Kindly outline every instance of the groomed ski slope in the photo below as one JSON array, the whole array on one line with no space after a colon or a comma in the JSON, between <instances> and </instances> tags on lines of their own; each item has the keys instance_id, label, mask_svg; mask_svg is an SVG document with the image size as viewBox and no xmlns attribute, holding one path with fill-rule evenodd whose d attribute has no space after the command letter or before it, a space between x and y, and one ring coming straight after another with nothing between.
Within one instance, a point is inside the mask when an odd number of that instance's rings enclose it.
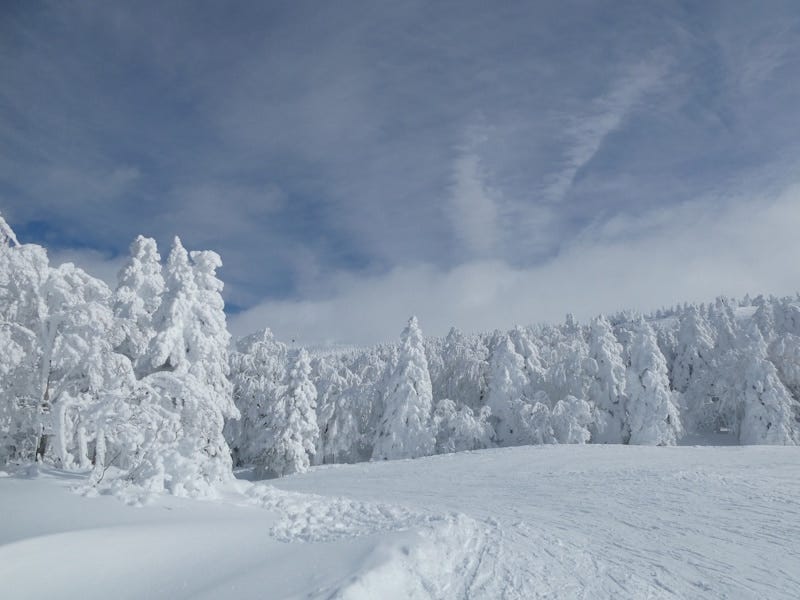
<instances>
[{"instance_id":1,"label":"groomed ski slope","mask_svg":"<svg viewBox=\"0 0 800 600\"><path fill-rule=\"evenodd\" d=\"M0 477L0 581L4 598L330 598L800 598L800 449L780 447L701 447L545 446L499 449L403 461L324 467L262 485L239 482L218 500L205 502L162 497L144 508L130 507L111 497L88 498L68 492L81 478L46 471L34 477Z\"/></svg>"}]
</instances>

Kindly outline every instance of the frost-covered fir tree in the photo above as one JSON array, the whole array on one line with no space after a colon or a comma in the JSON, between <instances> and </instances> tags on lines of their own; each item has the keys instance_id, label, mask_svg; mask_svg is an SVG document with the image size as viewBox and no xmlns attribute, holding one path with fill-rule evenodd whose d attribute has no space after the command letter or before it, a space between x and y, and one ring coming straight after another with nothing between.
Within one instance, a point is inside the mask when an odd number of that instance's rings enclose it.
<instances>
[{"instance_id":1,"label":"frost-covered fir tree","mask_svg":"<svg viewBox=\"0 0 800 600\"><path fill-rule=\"evenodd\" d=\"M785 333L773 341L768 348L768 353L769 359L775 366L781 381L787 388L794 398L800 399L800 336L790 333ZM760 326L759 331L764 331Z\"/></svg>"},{"instance_id":2,"label":"frost-covered fir tree","mask_svg":"<svg viewBox=\"0 0 800 600\"><path fill-rule=\"evenodd\" d=\"M441 368L436 374L431 370L434 398L456 398L475 412L479 411L485 405L488 386L488 350L479 336L466 336L456 328L451 328L441 348Z\"/></svg>"},{"instance_id":3,"label":"frost-covered fir tree","mask_svg":"<svg viewBox=\"0 0 800 600\"><path fill-rule=\"evenodd\" d=\"M564 327L555 345L551 363L546 376L547 384L547 390L551 398L558 398L570 395L580 398L586 398L593 382L592 370L594 366L589 359L589 348L583 334L583 329L574 323L570 326Z\"/></svg>"},{"instance_id":4,"label":"frost-covered fir tree","mask_svg":"<svg viewBox=\"0 0 800 600\"><path fill-rule=\"evenodd\" d=\"M740 329L736 319L732 308L728 299L720 297L709 307L708 320L711 327L714 332L715 340L715 353L721 354L736 348L739 344Z\"/></svg>"},{"instance_id":5,"label":"frost-covered fir tree","mask_svg":"<svg viewBox=\"0 0 800 600\"><path fill-rule=\"evenodd\" d=\"M532 403L520 403L518 407L521 430L525 434L521 437L526 440L524 443L539 445L544 444L553 444L558 442L554 428L553 417L548 396L545 391L537 391L534 396Z\"/></svg>"},{"instance_id":6,"label":"frost-covered fir tree","mask_svg":"<svg viewBox=\"0 0 800 600\"><path fill-rule=\"evenodd\" d=\"M604 316L600 316L591 321L589 340L589 353L593 362L591 371L593 376L589 391L589 399L595 404L598 415L594 430L593 441L599 443L626 443L630 436L627 420L625 391L626 379L626 369L622 356L623 351L614 334L610 324Z\"/></svg>"},{"instance_id":7,"label":"frost-covered fir tree","mask_svg":"<svg viewBox=\"0 0 800 600\"><path fill-rule=\"evenodd\" d=\"M0 215L0 465L12 460L33 460L39 440L41 428L41 392L38 363L39 313L45 307L40 290L49 273L46 254L41 247L29 245L20 246L12 229Z\"/></svg>"},{"instance_id":8,"label":"frost-covered fir tree","mask_svg":"<svg viewBox=\"0 0 800 600\"><path fill-rule=\"evenodd\" d=\"M318 387L318 419L320 431L319 448L316 457L319 464L353 462L358 460L361 437L358 420L357 396L359 388L354 374L345 366L341 366L321 360L318 369L320 383Z\"/></svg>"},{"instance_id":9,"label":"frost-covered fir tree","mask_svg":"<svg viewBox=\"0 0 800 600\"><path fill-rule=\"evenodd\" d=\"M720 421L735 434L740 444L764 444L795 445L800 444L800 405L781 381L777 370L767 357L767 346L756 323L752 323L746 333L747 344L735 351L727 353L720 367L718 384Z\"/></svg>"},{"instance_id":10,"label":"frost-covered fir tree","mask_svg":"<svg viewBox=\"0 0 800 600\"><path fill-rule=\"evenodd\" d=\"M753 320L759 328L765 340L769 342L776 335L775 308L774 303L771 298L769 301L762 295L758 295L753 301L757 311L753 314Z\"/></svg>"},{"instance_id":11,"label":"frost-covered fir tree","mask_svg":"<svg viewBox=\"0 0 800 600\"><path fill-rule=\"evenodd\" d=\"M676 354L672 364L671 375L672 388L681 394L683 421L688 430L700 433L712 431L718 426L718 408L714 399L717 393L712 389L719 358L712 329L701 310L692 305L682 314L676 338Z\"/></svg>"},{"instance_id":12,"label":"frost-covered fir tree","mask_svg":"<svg viewBox=\"0 0 800 600\"><path fill-rule=\"evenodd\" d=\"M714 351L714 339L713 334L708 323L696 306L691 306L681 319L677 337L677 350L675 359L672 366L672 382L674 389L682 393L687 392L694 378L696 378L711 365Z\"/></svg>"},{"instance_id":13,"label":"frost-covered fir tree","mask_svg":"<svg viewBox=\"0 0 800 600\"><path fill-rule=\"evenodd\" d=\"M554 436L557 442L563 444L584 444L589 442L591 438L590 427L594 421L592 407L587 401L570 396L556 402L552 410L550 419Z\"/></svg>"},{"instance_id":14,"label":"frost-covered fir tree","mask_svg":"<svg viewBox=\"0 0 800 600\"><path fill-rule=\"evenodd\" d=\"M316 403L317 391L310 377L311 371L310 360L307 352L302 348L298 353L288 374L282 391L277 400L266 407L265 427L268 432L267 443L263 452L255 461L259 476L281 476L307 470L315 453L319 437L319 432L316 416Z\"/></svg>"},{"instance_id":15,"label":"frost-covered fir tree","mask_svg":"<svg viewBox=\"0 0 800 600\"><path fill-rule=\"evenodd\" d=\"M517 352L509 335L501 336L491 355L489 385L487 404L491 410L491 420L494 427L496 444L503 446L510 446L535 443L528 426L530 420L525 417L526 407L530 404L526 396L529 386L523 357Z\"/></svg>"},{"instance_id":16,"label":"frost-covered fir tree","mask_svg":"<svg viewBox=\"0 0 800 600\"><path fill-rule=\"evenodd\" d=\"M630 352L630 363L627 373L627 410L630 428L630 444L659 445L674 445L682 433L682 427L675 395L670 389L666 362L658 346L655 334L649 324L642 319L635 326Z\"/></svg>"},{"instance_id":17,"label":"frost-covered fir tree","mask_svg":"<svg viewBox=\"0 0 800 600\"><path fill-rule=\"evenodd\" d=\"M194 252L190 264L189 255L176 236L166 267L166 289L153 321L156 332L148 348L147 361L151 372L141 380L140 409L151 415L157 430L169 434L152 436L141 450L137 465L131 470L130 477L134 482L155 489L164 488L176 495L200 495L213 493L214 485L232 478L230 451L223 435L224 418L238 418L238 411L233 403L231 385L227 377L229 368L227 350L230 337L225 325L224 303L221 296L222 283L215 275L222 262L215 252Z\"/></svg>"},{"instance_id":18,"label":"frost-covered fir tree","mask_svg":"<svg viewBox=\"0 0 800 600\"><path fill-rule=\"evenodd\" d=\"M246 465L253 464L257 457L262 454L270 435L265 421L268 407L276 402L281 392L287 372L288 351L284 344L276 340L269 329L264 329L239 340L230 358L234 402L242 417L238 420L227 420L225 427L225 435L233 452L235 465Z\"/></svg>"},{"instance_id":19,"label":"frost-covered fir tree","mask_svg":"<svg viewBox=\"0 0 800 600\"><path fill-rule=\"evenodd\" d=\"M433 454L435 447L435 434L431 423L432 403L432 388L425 351L423 338L416 317L411 317L401 336L401 343L396 365L390 372L386 389L383 414L378 427L372 454L374 459L389 459L414 458Z\"/></svg>"},{"instance_id":20,"label":"frost-covered fir tree","mask_svg":"<svg viewBox=\"0 0 800 600\"><path fill-rule=\"evenodd\" d=\"M528 330L518 326L509 332L509 336L514 346L515 350L523 359L525 378L527 381L527 388L525 392L525 396L531 398L537 391L545 389L545 370L542 364L538 348L535 341Z\"/></svg>"},{"instance_id":21,"label":"frost-covered fir tree","mask_svg":"<svg viewBox=\"0 0 800 600\"><path fill-rule=\"evenodd\" d=\"M476 416L468 406L458 405L450 399L442 399L437 404L434 412L433 421L437 431L436 438L436 453L448 453L486 448L492 445L493 428L489 422L490 408L484 407Z\"/></svg>"},{"instance_id":22,"label":"frost-covered fir tree","mask_svg":"<svg viewBox=\"0 0 800 600\"><path fill-rule=\"evenodd\" d=\"M154 314L159 307L165 284L162 273L161 260L155 240L139 235L130 245L130 257L127 263L118 273L118 284L114 297L113 308L119 326L122 331L122 340L116 350L128 357L137 368L147 371L149 366L140 364L146 353L154 332L152 320Z\"/></svg>"}]
</instances>

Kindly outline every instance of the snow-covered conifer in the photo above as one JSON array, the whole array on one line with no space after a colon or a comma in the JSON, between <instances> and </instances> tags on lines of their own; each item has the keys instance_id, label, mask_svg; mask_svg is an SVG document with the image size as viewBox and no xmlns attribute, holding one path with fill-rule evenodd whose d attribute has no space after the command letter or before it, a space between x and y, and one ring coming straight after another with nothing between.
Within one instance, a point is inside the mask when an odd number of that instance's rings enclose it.
<instances>
[{"instance_id":1,"label":"snow-covered conifer","mask_svg":"<svg viewBox=\"0 0 800 600\"><path fill-rule=\"evenodd\" d=\"M714 338L708 323L695 306L691 306L681 319L677 337L677 352L672 368L672 387L683 394L688 390L692 381L701 371L709 368L714 350Z\"/></svg>"},{"instance_id":2,"label":"snow-covered conifer","mask_svg":"<svg viewBox=\"0 0 800 600\"><path fill-rule=\"evenodd\" d=\"M636 326L630 353L630 363L627 374L627 410L630 427L630 444L674 445L682 432L682 427L675 397L669 386L666 362L658 346L653 330L643 319Z\"/></svg>"},{"instance_id":3,"label":"snow-covered conifer","mask_svg":"<svg viewBox=\"0 0 800 600\"><path fill-rule=\"evenodd\" d=\"M747 344L735 351L729 352L721 367L718 385L720 420L736 435L740 444L769 444L792 445L800 444L800 428L797 423L800 418L800 405L781 381L777 369L767 358L767 347L758 327L754 322L746 332Z\"/></svg>"},{"instance_id":4,"label":"snow-covered conifer","mask_svg":"<svg viewBox=\"0 0 800 600\"><path fill-rule=\"evenodd\" d=\"M598 415L594 430L593 441L600 443L624 443L630 438L627 422L625 390L626 380L626 369L622 356L623 351L614 334L610 324L603 315L593 320L590 327L589 344L590 357L594 362L592 371L593 375L588 397L595 404Z\"/></svg>"},{"instance_id":5,"label":"snow-covered conifer","mask_svg":"<svg viewBox=\"0 0 800 600\"><path fill-rule=\"evenodd\" d=\"M555 439L562 444L584 444L590 442L591 436L589 428L594 422L591 404L583 400L570 395L556 403L551 412L551 421Z\"/></svg>"},{"instance_id":6,"label":"snow-covered conifer","mask_svg":"<svg viewBox=\"0 0 800 600\"><path fill-rule=\"evenodd\" d=\"M154 333L152 319L161 302L161 298L165 285L156 240L139 235L130 245L130 257L127 263L118 273L118 285L114 297L114 313L122 330L123 339L116 350L128 357L137 367L143 367L147 372L148 366L139 364L145 355Z\"/></svg>"},{"instance_id":7,"label":"snow-covered conifer","mask_svg":"<svg viewBox=\"0 0 800 600\"><path fill-rule=\"evenodd\" d=\"M316 403L317 391L310 378L311 370L309 354L302 348L298 353L288 374L282 391L277 400L266 407L265 425L269 434L265 448L255 462L260 475L281 476L307 470L316 451L319 433L316 417Z\"/></svg>"},{"instance_id":8,"label":"snow-covered conifer","mask_svg":"<svg viewBox=\"0 0 800 600\"><path fill-rule=\"evenodd\" d=\"M493 430L488 420L490 409L485 406L476 416L468 406L462 405L458 406L453 400L443 399L437 403L433 419L437 430L436 441L436 453L449 453L490 447L492 442Z\"/></svg>"},{"instance_id":9,"label":"snow-covered conifer","mask_svg":"<svg viewBox=\"0 0 800 600\"><path fill-rule=\"evenodd\" d=\"M136 483L157 488L165 486L172 493L180 495L212 494L214 485L232 477L230 451L223 435L224 418L238 418L238 411L233 402L231 385L227 377L229 368L227 350L230 337L225 326L224 303L221 296L222 285L215 272L222 262L214 251L192 253L193 267L188 254L176 237L167 262L166 275L166 289L153 321L156 332L148 348L147 361L152 372L141 380L140 384L146 391L141 410L149 410L160 424L158 431L174 431L169 435L153 437L140 453L141 465L159 464L160 468L133 468L130 476ZM163 477L163 481L143 481L141 477ZM167 456L163 460L153 454Z\"/></svg>"},{"instance_id":10,"label":"snow-covered conifer","mask_svg":"<svg viewBox=\"0 0 800 600\"><path fill-rule=\"evenodd\" d=\"M319 463L333 463L352 462L358 460L361 437L358 420L357 396L359 388L354 375L346 366L338 367L321 360L322 364L318 367L321 375L318 390L318 419L320 431L319 448L316 458Z\"/></svg>"},{"instance_id":11,"label":"snow-covered conifer","mask_svg":"<svg viewBox=\"0 0 800 600\"><path fill-rule=\"evenodd\" d=\"M499 446L512 446L533 443L528 434L522 414L523 407L528 404L525 395L529 387L525 371L525 365L523 357L517 353L510 337L506 335L500 338L491 355L489 385L487 404L491 410L491 418L495 431L495 440Z\"/></svg>"},{"instance_id":12,"label":"snow-covered conifer","mask_svg":"<svg viewBox=\"0 0 800 600\"><path fill-rule=\"evenodd\" d=\"M240 339L237 343L236 351L231 353L230 360L234 402L241 415L240 420L227 420L225 427L225 435L233 452L235 465L252 464L266 446L269 434L265 420L267 413L267 407L276 402L283 386L287 370L288 351L286 346L276 340L268 328Z\"/></svg>"},{"instance_id":13,"label":"snow-covered conifer","mask_svg":"<svg viewBox=\"0 0 800 600\"><path fill-rule=\"evenodd\" d=\"M434 398L446 399L457 398L459 402L469 407L475 412L485 405L488 386L488 350L479 336L466 336L456 328L451 328L441 349L442 355L442 367L435 378L431 372Z\"/></svg>"},{"instance_id":14,"label":"snow-covered conifer","mask_svg":"<svg viewBox=\"0 0 800 600\"><path fill-rule=\"evenodd\" d=\"M390 372L386 389L383 415L379 424L372 455L374 459L389 459L414 458L433 454L435 447L435 434L431 423L432 403L432 388L424 346L423 338L416 317L411 317L401 336L401 343L396 365Z\"/></svg>"}]
</instances>

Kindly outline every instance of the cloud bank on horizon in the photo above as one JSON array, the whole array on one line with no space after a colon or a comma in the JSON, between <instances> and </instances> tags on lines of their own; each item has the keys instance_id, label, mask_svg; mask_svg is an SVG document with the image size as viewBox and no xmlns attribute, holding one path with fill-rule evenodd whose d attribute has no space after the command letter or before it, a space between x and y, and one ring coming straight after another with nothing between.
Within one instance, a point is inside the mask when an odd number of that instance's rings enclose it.
<instances>
[{"instance_id":1,"label":"cloud bank on horizon","mask_svg":"<svg viewBox=\"0 0 800 600\"><path fill-rule=\"evenodd\" d=\"M427 333L444 334L451 325L475 331L629 307L647 309L674 302L749 292L792 293L800 287L800 187L800 139L800 6L793 2L646 3L634 2L486 3L481 2L399 3L202 3L66 5L58 2L10 3L0 9L0 207L22 240L46 244L56 260L72 260L109 280L138 232L156 237L165 253L171 236L178 233L188 247L220 251L233 331L240 334L265 326L297 340L366 343L393 338L409 314L416 313Z\"/></svg>"}]
</instances>

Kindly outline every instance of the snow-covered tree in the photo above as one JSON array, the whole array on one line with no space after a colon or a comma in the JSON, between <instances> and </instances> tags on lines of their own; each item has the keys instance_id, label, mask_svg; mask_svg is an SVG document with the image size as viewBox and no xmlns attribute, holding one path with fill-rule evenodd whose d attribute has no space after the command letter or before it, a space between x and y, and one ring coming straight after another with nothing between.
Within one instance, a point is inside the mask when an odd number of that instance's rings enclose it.
<instances>
[{"instance_id":1,"label":"snow-covered tree","mask_svg":"<svg viewBox=\"0 0 800 600\"><path fill-rule=\"evenodd\" d=\"M113 306L115 315L122 332L122 340L116 350L128 357L136 367L148 372L149 366L140 364L155 333L152 321L154 314L159 307L165 284L162 274L161 260L155 240L139 235L130 246L130 257L127 263L118 273L118 286L115 292Z\"/></svg>"},{"instance_id":2,"label":"snow-covered tree","mask_svg":"<svg viewBox=\"0 0 800 600\"><path fill-rule=\"evenodd\" d=\"M385 395L384 412L379 425L372 453L373 459L389 459L414 458L433 454L435 446L435 434L431 423L432 401L432 388L424 346L423 338L416 317L411 317L401 336L401 343L396 366L391 370Z\"/></svg>"},{"instance_id":3,"label":"snow-covered tree","mask_svg":"<svg viewBox=\"0 0 800 600\"><path fill-rule=\"evenodd\" d=\"M500 338L492 353L490 360L490 371L487 404L491 410L491 419L495 432L495 441L502 446L511 446L532 443L522 413L525 406L529 404L525 395L529 387L525 371L525 365L523 357L517 353L510 337L506 335Z\"/></svg>"},{"instance_id":4,"label":"snow-covered tree","mask_svg":"<svg viewBox=\"0 0 800 600\"><path fill-rule=\"evenodd\" d=\"M517 407L522 434L522 438L529 444L552 444L558 442L554 428L553 417L546 391L540 391L535 394L532 403L519 403Z\"/></svg>"},{"instance_id":5,"label":"snow-covered tree","mask_svg":"<svg viewBox=\"0 0 800 600\"><path fill-rule=\"evenodd\" d=\"M358 460L361 437L358 419L357 394L359 389L354 374L345 366L340 366L321 360L317 368L318 372L318 422L320 430L319 445L316 457L319 464L351 462Z\"/></svg>"},{"instance_id":6,"label":"snow-covered tree","mask_svg":"<svg viewBox=\"0 0 800 600\"><path fill-rule=\"evenodd\" d=\"M14 232L0 213L0 247L16 247L20 245Z\"/></svg>"},{"instance_id":7,"label":"snow-covered tree","mask_svg":"<svg viewBox=\"0 0 800 600\"><path fill-rule=\"evenodd\" d=\"M525 396L533 398L534 393L545 388L545 370L542 364L537 346L529 331L518 326L509 332L509 336L514 346L515 351L523 358L523 368L527 385Z\"/></svg>"},{"instance_id":8,"label":"snow-covered tree","mask_svg":"<svg viewBox=\"0 0 800 600\"><path fill-rule=\"evenodd\" d=\"M285 345L275 340L272 333L268 328L238 340L236 351L231 354L230 360L234 402L242 417L238 420L227 420L225 427L225 436L233 451L234 461L237 465L253 464L256 458L263 452L270 434L265 421L268 406L276 402L285 380L287 369L288 351Z\"/></svg>"},{"instance_id":9,"label":"snow-covered tree","mask_svg":"<svg viewBox=\"0 0 800 600\"><path fill-rule=\"evenodd\" d=\"M13 232L0 215L0 464L13 460L34 460L42 426L42 392L40 382L41 367L39 367L41 322L40 314L45 308L41 290L49 274L48 259L43 248L35 245L19 245Z\"/></svg>"},{"instance_id":10,"label":"snow-covered tree","mask_svg":"<svg viewBox=\"0 0 800 600\"><path fill-rule=\"evenodd\" d=\"M459 402L469 407L475 412L485 405L488 386L488 350L479 336L466 337L459 329L452 328L446 337L441 348L441 368L436 374L431 370L434 398L444 399L457 398Z\"/></svg>"},{"instance_id":11,"label":"snow-covered tree","mask_svg":"<svg viewBox=\"0 0 800 600\"><path fill-rule=\"evenodd\" d=\"M630 428L630 444L665 445L674 445L682 432L682 427L675 395L670 389L666 362L658 346L655 334L652 329L643 319L636 326L630 352L630 363L627 374L627 410Z\"/></svg>"},{"instance_id":12,"label":"snow-covered tree","mask_svg":"<svg viewBox=\"0 0 800 600\"><path fill-rule=\"evenodd\" d=\"M458 405L450 399L442 399L437 403L433 418L434 424L437 430L436 439L436 453L448 453L486 448L492 445L493 428L489 422L490 408L484 407L476 416L468 406Z\"/></svg>"},{"instance_id":13,"label":"snow-covered tree","mask_svg":"<svg viewBox=\"0 0 800 600\"><path fill-rule=\"evenodd\" d=\"M309 354L302 348L298 353L288 374L282 391L277 400L266 407L265 426L268 432L267 443L261 455L254 461L261 476L281 476L307 470L315 453L319 437L319 432L316 416L316 403L317 391L310 378L311 370Z\"/></svg>"},{"instance_id":14,"label":"snow-covered tree","mask_svg":"<svg viewBox=\"0 0 800 600\"><path fill-rule=\"evenodd\" d=\"M595 404L597 412L597 421L593 427L594 431L593 440L598 443L626 443L630 435L627 422L625 390L626 380L626 369L622 356L623 351L614 334L610 324L605 317L601 316L594 319L591 324L589 339L589 351L592 362L591 367L592 379L588 397Z\"/></svg>"},{"instance_id":15,"label":"snow-covered tree","mask_svg":"<svg viewBox=\"0 0 800 600\"><path fill-rule=\"evenodd\" d=\"M791 333L786 333L776 339L769 347L768 352L769 360L774 364L777 369L780 379L795 399L800 399L800 337ZM760 326L759 331L764 331Z\"/></svg>"},{"instance_id":16,"label":"snow-covered tree","mask_svg":"<svg viewBox=\"0 0 800 600\"><path fill-rule=\"evenodd\" d=\"M696 307L692 305L681 319L677 337L677 352L672 368L672 382L673 388L682 393L686 393L695 377L704 370L708 369L711 364L714 351L714 338L708 323Z\"/></svg>"},{"instance_id":17,"label":"snow-covered tree","mask_svg":"<svg viewBox=\"0 0 800 600\"><path fill-rule=\"evenodd\" d=\"M151 372L139 382L144 391L140 407L153 417L157 431L170 433L151 437L138 455L140 464L131 470L131 478L135 483L157 489L161 486L178 495L194 495L212 493L215 484L232 478L230 451L223 435L224 418L238 418L239 414L232 400L232 388L227 376L229 368L227 350L230 337L225 325L224 304L221 296L222 284L215 272L222 262L215 252L193 252L191 264L188 254L176 236L166 267L166 289L153 319L156 334L151 341L145 360Z\"/></svg>"},{"instance_id":18,"label":"snow-covered tree","mask_svg":"<svg viewBox=\"0 0 800 600\"><path fill-rule=\"evenodd\" d=\"M111 292L105 284L69 263L54 269L49 267L45 251L38 246L22 245L7 248L0 253L0 295L10 301L4 306L3 327L16 352L14 369L0 387L14 414L14 431L8 433L15 439L14 454L19 460L32 460L36 455L65 468L88 465L88 443L95 435L91 416L103 399L108 387L117 387L116 381L103 375L109 372L107 362L114 362L114 322L109 303Z\"/></svg>"},{"instance_id":19,"label":"snow-covered tree","mask_svg":"<svg viewBox=\"0 0 800 600\"><path fill-rule=\"evenodd\" d=\"M800 444L800 405L781 381L777 369L767 358L767 346L756 324L752 324L746 333L747 343L737 350L728 353L721 365L718 383L720 421L737 436L740 444L766 444L795 445Z\"/></svg>"},{"instance_id":20,"label":"snow-covered tree","mask_svg":"<svg viewBox=\"0 0 800 600\"><path fill-rule=\"evenodd\" d=\"M739 343L740 328L729 300L725 298L717 298L714 304L709 307L708 320L716 341L715 350L717 354L722 354L737 347Z\"/></svg>"},{"instance_id":21,"label":"snow-covered tree","mask_svg":"<svg viewBox=\"0 0 800 600\"><path fill-rule=\"evenodd\" d=\"M570 396L556 402L551 412L551 422L554 435L558 443L565 444L584 444L589 442L591 438L590 427L594 423L592 407L587 401Z\"/></svg>"},{"instance_id":22,"label":"snow-covered tree","mask_svg":"<svg viewBox=\"0 0 800 600\"><path fill-rule=\"evenodd\" d=\"M559 336L555 345L551 363L546 376L547 383L546 388L552 398L564 397L570 395L580 398L587 398L593 381L592 371L595 366L589 358L589 348L583 336L583 331L577 324L573 325L565 328L566 336Z\"/></svg>"}]
</instances>

